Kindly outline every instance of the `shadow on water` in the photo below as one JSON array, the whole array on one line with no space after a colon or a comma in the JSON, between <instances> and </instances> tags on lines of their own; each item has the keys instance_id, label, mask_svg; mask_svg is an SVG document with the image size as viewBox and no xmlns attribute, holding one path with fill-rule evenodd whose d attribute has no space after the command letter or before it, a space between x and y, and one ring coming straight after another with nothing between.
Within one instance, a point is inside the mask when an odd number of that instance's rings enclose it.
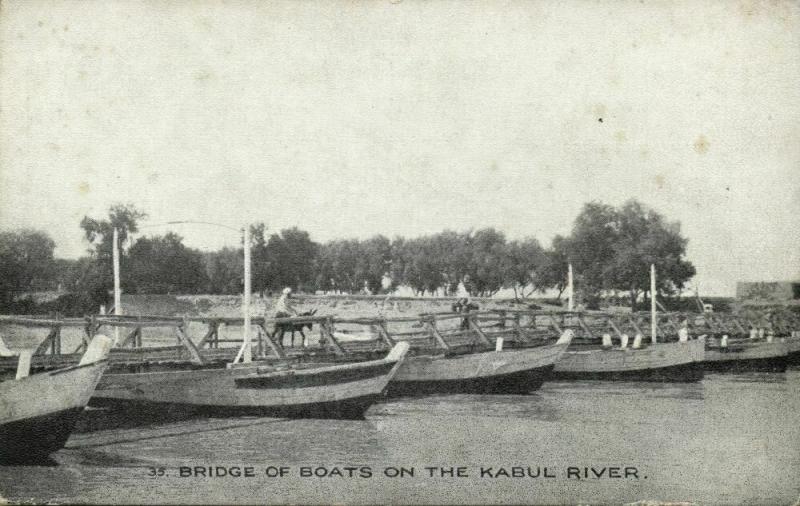
<instances>
[{"instance_id":1,"label":"shadow on water","mask_svg":"<svg viewBox=\"0 0 800 506\"><path fill-rule=\"evenodd\" d=\"M410 399L405 399L389 402L373 407L370 411L370 415L386 417L399 416L451 417L458 416L492 417L505 418L524 418L551 422L560 420L558 408L551 400L536 393L528 395L435 395Z\"/></svg>"},{"instance_id":2,"label":"shadow on water","mask_svg":"<svg viewBox=\"0 0 800 506\"><path fill-rule=\"evenodd\" d=\"M707 373L706 379L719 382L742 383L760 383L783 384L787 382L786 373L766 372L742 372L738 373Z\"/></svg>"},{"instance_id":3,"label":"shadow on water","mask_svg":"<svg viewBox=\"0 0 800 506\"><path fill-rule=\"evenodd\" d=\"M74 434L88 433L96 431L115 429L126 429L152 425L172 423L181 421L207 418L190 410L167 407L156 409L152 408L138 409L128 409L94 408L88 407L82 414L75 427Z\"/></svg>"},{"instance_id":4,"label":"shadow on water","mask_svg":"<svg viewBox=\"0 0 800 506\"><path fill-rule=\"evenodd\" d=\"M259 419L235 419L231 422L225 421L221 424L214 424L212 419L208 419L208 427L200 428L195 424L173 426L167 425L145 427L150 431L130 431L130 437L116 432L113 437L109 438L99 432L95 436L87 435L81 438L73 438L65 448L70 449L78 449L99 447L129 443L137 443L145 441L193 435L203 433L223 431L232 429L282 421L282 419ZM206 422L205 418L200 422Z\"/></svg>"},{"instance_id":5,"label":"shadow on water","mask_svg":"<svg viewBox=\"0 0 800 506\"><path fill-rule=\"evenodd\" d=\"M585 397L596 397L601 396L605 398L638 396L644 399L650 398L665 399L694 400L703 401L705 389L702 382L648 382L626 381L587 381L555 382L546 384L542 392L549 395L567 395Z\"/></svg>"}]
</instances>

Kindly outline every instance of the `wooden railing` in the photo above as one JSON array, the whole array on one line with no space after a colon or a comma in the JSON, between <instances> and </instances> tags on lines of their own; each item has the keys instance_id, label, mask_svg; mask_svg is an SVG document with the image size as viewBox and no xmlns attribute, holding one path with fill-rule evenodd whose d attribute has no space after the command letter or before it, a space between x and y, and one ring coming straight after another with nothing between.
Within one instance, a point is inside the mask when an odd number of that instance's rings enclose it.
<instances>
[{"instance_id":1,"label":"wooden railing","mask_svg":"<svg viewBox=\"0 0 800 506\"><path fill-rule=\"evenodd\" d=\"M556 338L569 328L575 335L575 344L596 343L606 334L616 342L640 334L645 342L651 341L650 313L607 313L596 311L582 311L494 309L459 313L429 313L406 317L337 317L329 315L300 316L288 318L251 317L251 324L256 330L250 337L255 356L290 359L321 350L336 355L387 350L399 340L409 341L417 350L438 350L445 353L463 349L494 349L496 339L502 338L506 347L537 345ZM95 334L112 328L120 331L119 342L112 352L112 362L135 363L145 360L161 362L180 361L201 364L231 359L242 342L241 337L225 338L219 330L223 327L241 327L245 323L243 317L183 317L156 315L94 315L81 318L67 318L20 316L0 316L0 327L7 325L48 329L48 334L34 352L34 361L46 368L59 366L77 360ZM800 328L797 316L769 314L749 318L723 313L657 313L658 342L677 340L679 330L685 326L693 336L708 334L713 336L748 337L753 328L785 336ZM289 333L304 324L317 327L319 334L316 346L287 349L277 338L276 329L283 325ZM161 329L176 338L175 346L144 346L144 330ZM74 350L63 350L62 330L66 328L81 328L80 343ZM190 336L190 327L204 326L203 336L196 340ZM0 357L0 369L17 365L12 357Z\"/></svg>"}]
</instances>

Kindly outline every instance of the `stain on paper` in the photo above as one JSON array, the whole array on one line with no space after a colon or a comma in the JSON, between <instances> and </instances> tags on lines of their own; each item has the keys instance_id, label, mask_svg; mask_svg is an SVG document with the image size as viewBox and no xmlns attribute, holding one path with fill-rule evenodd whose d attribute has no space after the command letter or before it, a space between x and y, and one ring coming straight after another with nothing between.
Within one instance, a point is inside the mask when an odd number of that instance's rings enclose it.
<instances>
[{"instance_id":1,"label":"stain on paper","mask_svg":"<svg viewBox=\"0 0 800 506\"><path fill-rule=\"evenodd\" d=\"M694 142L694 149L698 154L702 155L708 152L709 146L709 141L705 136L701 134Z\"/></svg>"}]
</instances>

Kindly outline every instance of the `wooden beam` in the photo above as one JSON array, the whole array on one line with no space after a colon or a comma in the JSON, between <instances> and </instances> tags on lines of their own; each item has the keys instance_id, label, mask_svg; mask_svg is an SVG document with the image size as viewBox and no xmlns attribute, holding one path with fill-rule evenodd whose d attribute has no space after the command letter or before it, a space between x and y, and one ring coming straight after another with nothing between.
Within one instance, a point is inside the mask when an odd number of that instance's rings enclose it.
<instances>
[{"instance_id":1,"label":"wooden beam","mask_svg":"<svg viewBox=\"0 0 800 506\"><path fill-rule=\"evenodd\" d=\"M284 349L280 343L276 343L273 339L266 327L267 323L265 321L261 321L261 322L257 324L260 332L263 332L264 337L264 341L270 349L274 355L280 358L286 358L286 354ZM216 341L219 342L219 339L217 335Z\"/></svg>"},{"instance_id":2,"label":"wooden beam","mask_svg":"<svg viewBox=\"0 0 800 506\"><path fill-rule=\"evenodd\" d=\"M617 335L621 340L623 334L617 325L616 325L611 316L608 316L606 320L608 324Z\"/></svg>"},{"instance_id":3,"label":"wooden beam","mask_svg":"<svg viewBox=\"0 0 800 506\"><path fill-rule=\"evenodd\" d=\"M182 345L186 348L189 353L191 362L197 364L203 364L204 361L197 348L191 340L185 333L184 326L178 326L174 327L175 331Z\"/></svg>"},{"instance_id":4,"label":"wooden beam","mask_svg":"<svg viewBox=\"0 0 800 506\"><path fill-rule=\"evenodd\" d=\"M478 336L480 340L486 345L491 345L492 343L477 324L472 317L466 316L469 326Z\"/></svg>"},{"instance_id":5,"label":"wooden beam","mask_svg":"<svg viewBox=\"0 0 800 506\"><path fill-rule=\"evenodd\" d=\"M338 355L344 355L346 354L344 350L333 335L334 331L333 325L333 321L332 316L324 320L320 325L323 333L327 341L331 346L334 350L334 353Z\"/></svg>"},{"instance_id":6,"label":"wooden beam","mask_svg":"<svg viewBox=\"0 0 800 506\"><path fill-rule=\"evenodd\" d=\"M118 347L125 347L130 343L132 347L137 347L138 343L137 338L141 333L141 327L136 327L122 342L118 344Z\"/></svg>"},{"instance_id":7,"label":"wooden beam","mask_svg":"<svg viewBox=\"0 0 800 506\"><path fill-rule=\"evenodd\" d=\"M589 337L589 338L594 339L595 337L594 333L591 330L588 326L583 320L582 316L578 313L577 317L579 324L584 331L586 332Z\"/></svg>"},{"instance_id":8,"label":"wooden beam","mask_svg":"<svg viewBox=\"0 0 800 506\"><path fill-rule=\"evenodd\" d=\"M521 314L516 314L512 320L512 325L514 329L517 333L520 339L525 342L530 342L532 339L522 327L520 321Z\"/></svg>"},{"instance_id":9,"label":"wooden beam","mask_svg":"<svg viewBox=\"0 0 800 506\"><path fill-rule=\"evenodd\" d=\"M393 347L396 343L389 334L385 321L382 321L376 325L379 335L389 347Z\"/></svg>"},{"instance_id":10,"label":"wooden beam","mask_svg":"<svg viewBox=\"0 0 800 506\"><path fill-rule=\"evenodd\" d=\"M436 327L435 321L435 317L427 317L423 319L423 325L429 332L439 345L441 347L446 350L450 350L450 347L443 338Z\"/></svg>"},{"instance_id":11,"label":"wooden beam","mask_svg":"<svg viewBox=\"0 0 800 506\"><path fill-rule=\"evenodd\" d=\"M552 325L560 336L563 332L563 331L561 327L558 323L554 315L550 314L548 315Z\"/></svg>"},{"instance_id":12,"label":"wooden beam","mask_svg":"<svg viewBox=\"0 0 800 506\"><path fill-rule=\"evenodd\" d=\"M201 340L198 344L198 348L202 348L208 345L212 348L213 340L214 336L217 334L219 323L215 321L207 322L208 326L208 330ZM260 324L258 328L261 328Z\"/></svg>"},{"instance_id":13,"label":"wooden beam","mask_svg":"<svg viewBox=\"0 0 800 506\"><path fill-rule=\"evenodd\" d=\"M56 329L59 328L55 326L51 328L51 329L46 338L38 345L33 354L34 355L41 355L46 354L48 347L51 347L51 353L55 355L55 343Z\"/></svg>"},{"instance_id":14,"label":"wooden beam","mask_svg":"<svg viewBox=\"0 0 800 506\"><path fill-rule=\"evenodd\" d=\"M633 318L633 316L628 316L628 320L631 325L638 334L642 335L642 337L645 337L645 335L641 328L639 326L637 322Z\"/></svg>"}]
</instances>

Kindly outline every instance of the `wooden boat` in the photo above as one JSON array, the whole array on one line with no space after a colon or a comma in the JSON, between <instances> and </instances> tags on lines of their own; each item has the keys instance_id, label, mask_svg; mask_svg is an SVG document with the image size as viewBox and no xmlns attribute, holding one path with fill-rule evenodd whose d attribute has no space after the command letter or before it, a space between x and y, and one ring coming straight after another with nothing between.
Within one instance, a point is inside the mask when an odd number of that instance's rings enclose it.
<instances>
[{"instance_id":1,"label":"wooden boat","mask_svg":"<svg viewBox=\"0 0 800 506\"><path fill-rule=\"evenodd\" d=\"M556 364L553 378L561 380L619 380L669 382L694 382L703 379L704 339L698 339L681 342L651 343L637 349L616 347L582 346L568 350Z\"/></svg>"},{"instance_id":2,"label":"wooden boat","mask_svg":"<svg viewBox=\"0 0 800 506\"><path fill-rule=\"evenodd\" d=\"M710 339L706 348L704 366L706 370L739 372L748 371L775 372L783 372L787 369L788 357L788 345L780 339L776 338L772 342L762 339L729 339L726 346L722 346L719 339Z\"/></svg>"},{"instance_id":3,"label":"wooden boat","mask_svg":"<svg viewBox=\"0 0 800 506\"><path fill-rule=\"evenodd\" d=\"M10 463L43 461L50 454L63 447L90 398L108 363L107 357L112 341L105 336L99 335L94 337L79 363L72 366L29 376L30 354L24 353L20 355L20 363L16 379L0 382L0 462Z\"/></svg>"},{"instance_id":4,"label":"wooden boat","mask_svg":"<svg viewBox=\"0 0 800 506\"><path fill-rule=\"evenodd\" d=\"M261 365L257 362L232 365L225 368L196 366L188 369L130 373L108 373L103 378L89 404L95 406L153 409L176 407L218 416L253 415L304 418L338 418L355 419L362 418L366 410L381 397L388 384L397 373L408 351L408 343L397 343L383 359L330 365L314 363L304 364Z\"/></svg>"},{"instance_id":5,"label":"wooden boat","mask_svg":"<svg viewBox=\"0 0 800 506\"><path fill-rule=\"evenodd\" d=\"M800 336L796 332L793 336L786 338L785 342L787 349L787 365L800 365Z\"/></svg>"},{"instance_id":6,"label":"wooden boat","mask_svg":"<svg viewBox=\"0 0 800 506\"><path fill-rule=\"evenodd\" d=\"M483 351L460 354L453 353L421 354L407 358L389 387L388 396L421 395L436 393L504 394L526 394L538 389L550 376L555 364L566 350L570 343L573 334L568 333L553 344L544 344L536 347L500 349L499 351Z\"/></svg>"}]
</instances>

